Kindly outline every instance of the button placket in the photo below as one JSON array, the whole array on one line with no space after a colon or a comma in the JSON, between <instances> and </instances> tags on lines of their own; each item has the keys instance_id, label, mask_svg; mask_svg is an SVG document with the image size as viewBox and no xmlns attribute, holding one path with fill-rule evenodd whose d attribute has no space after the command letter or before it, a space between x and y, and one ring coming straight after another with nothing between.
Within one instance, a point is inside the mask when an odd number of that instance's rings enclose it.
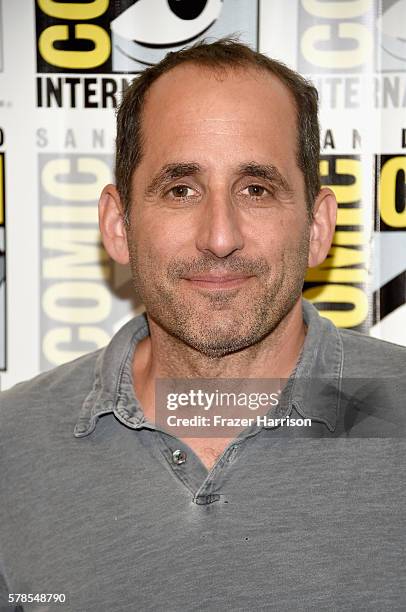
<instances>
[{"instance_id":1,"label":"button placket","mask_svg":"<svg viewBox=\"0 0 406 612\"><path fill-rule=\"evenodd\" d=\"M206 505L220 500L222 495L218 492L222 489L224 479L227 480L227 468L237 455L241 442L235 442L231 446L224 450L222 455L217 462L209 472L203 472L205 469L202 464L194 454L192 449L184 448L180 443L176 444L176 438L156 429L157 434L156 439L160 448L161 453L166 462L170 467L172 472L193 495L193 501L198 504ZM229 463L229 456L231 460Z\"/></svg>"},{"instance_id":2,"label":"button placket","mask_svg":"<svg viewBox=\"0 0 406 612\"><path fill-rule=\"evenodd\" d=\"M194 502L199 505L205 505L221 500L221 494L212 490L216 487L222 488L223 481L226 476L226 464L232 461L235 456L240 443L235 443L223 451L223 453L219 458L217 462L208 473L205 480L196 493L194 498Z\"/></svg>"}]
</instances>

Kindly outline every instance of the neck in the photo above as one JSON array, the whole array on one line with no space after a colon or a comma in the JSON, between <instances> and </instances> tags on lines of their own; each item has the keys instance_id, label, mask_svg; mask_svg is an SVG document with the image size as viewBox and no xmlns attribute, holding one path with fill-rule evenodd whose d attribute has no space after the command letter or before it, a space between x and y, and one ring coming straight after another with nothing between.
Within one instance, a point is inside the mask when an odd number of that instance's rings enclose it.
<instances>
[{"instance_id":1,"label":"neck","mask_svg":"<svg viewBox=\"0 0 406 612\"><path fill-rule=\"evenodd\" d=\"M141 341L135 350L133 369L137 397L144 395L147 387L154 385L156 378L288 378L296 366L305 337L305 326L302 314L301 298L300 298L274 331L256 344L238 352L218 358L212 358L202 354L166 332L156 322L149 318L150 336Z\"/></svg>"}]
</instances>

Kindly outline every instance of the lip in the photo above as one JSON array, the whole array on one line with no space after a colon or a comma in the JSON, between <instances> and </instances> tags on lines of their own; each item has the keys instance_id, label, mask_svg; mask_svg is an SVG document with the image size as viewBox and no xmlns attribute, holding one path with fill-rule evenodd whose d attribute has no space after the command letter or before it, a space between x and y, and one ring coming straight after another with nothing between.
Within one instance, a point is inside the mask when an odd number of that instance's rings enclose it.
<instances>
[{"instance_id":1,"label":"lip","mask_svg":"<svg viewBox=\"0 0 406 612\"><path fill-rule=\"evenodd\" d=\"M191 276L184 279L193 286L197 288L207 289L215 291L239 288L245 284L253 276L249 276L238 274L214 274L206 273L204 274Z\"/></svg>"}]
</instances>

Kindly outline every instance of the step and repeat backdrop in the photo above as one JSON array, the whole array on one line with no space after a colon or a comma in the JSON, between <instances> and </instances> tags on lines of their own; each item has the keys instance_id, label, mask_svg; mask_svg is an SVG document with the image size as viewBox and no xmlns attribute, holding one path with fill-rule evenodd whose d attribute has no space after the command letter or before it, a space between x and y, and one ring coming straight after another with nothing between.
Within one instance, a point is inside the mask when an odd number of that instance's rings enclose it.
<instances>
[{"instance_id":1,"label":"step and repeat backdrop","mask_svg":"<svg viewBox=\"0 0 406 612\"><path fill-rule=\"evenodd\" d=\"M133 293L128 271L110 262L101 247L97 223L97 199L103 186L111 181L115 131L115 111L123 90L139 72L168 53L203 38L237 35L253 47L288 64L312 80L319 90L321 102L322 156L320 167L323 184L333 187L339 203L338 223L333 245L325 264L308 272L303 294L337 325L406 345L406 0L110 0L65 1L60 0L3 0L0 5L0 387L4 388L105 345L111 336L142 307Z\"/></svg>"}]
</instances>

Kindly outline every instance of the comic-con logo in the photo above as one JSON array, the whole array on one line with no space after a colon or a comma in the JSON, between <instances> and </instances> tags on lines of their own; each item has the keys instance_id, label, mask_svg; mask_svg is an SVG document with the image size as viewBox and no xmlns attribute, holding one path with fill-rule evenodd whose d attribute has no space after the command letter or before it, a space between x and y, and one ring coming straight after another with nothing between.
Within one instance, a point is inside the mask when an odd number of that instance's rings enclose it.
<instances>
[{"instance_id":1,"label":"comic-con logo","mask_svg":"<svg viewBox=\"0 0 406 612\"><path fill-rule=\"evenodd\" d=\"M5 227L5 199L4 176L4 153L0 153L0 371L6 369L6 250ZM0 128L0 145L2 144L3 134L2 130Z\"/></svg>"},{"instance_id":2,"label":"comic-con logo","mask_svg":"<svg viewBox=\"0 0 406 612\"><path fill-rule=\"evenodd\" d=\"M257 26L257 2L248 3L244 0L157 0L118 1L96 0L89 2L64 2L53 0L37 0L36 9L37 53L37 73L90 71L95 73L128 72L136 73L157 62L170 50L175 50L206 36L217 38L237 32L241 35L241 39L256 46Z\"/></svg>"},{"instance_id":3,"label":"comic-con logo","mask_svg":"<svg viewBox=\"0 0 406 612\"><path fill-rule=\"evenodd\" d=\"M383 335L386 339L406 344L406 335L404 331L404 323L406 308L406 154L382 154L376 156L376 172L377 180L375 196L375 235L374 239L375 265L373 290L374 294L374 321L377 335Z\"/></svg>"},{"instance_id":4,"label":"comic-con logo","mask_svg":"<svg viewBox=\"0 0 406 612\"><path fill-rule=\"evenodd\" d=\"M2 7L0 2L0 72L3 72L4 68L3 63L3 42L4 38L3 31L2 10Z\"/></svg>"},{"instance_id":5,"label":"comic-con logo","mask_svg":"<svg viewBox=\"0 0 406 612\"><path fill-rule=\"evenodd\" d=\"M323 155L320 164L321 183L333 189L338 202L337 223L332 245L325 261L317 267L309 269L306 276L303 295L308 299L328 318L338 326L364 332L368 330L372 316L369 308L368 295L368 253L366 246L368 239L366 231L366 211L362 201L362 163L359 155Z\"/></svg>"},{"instance_id":6,"label":"comic-con logo","mask_svg":"<svg viewBox=\"0 0 406 612\"><path fill-rule=\"evenodd\" d=\"M372 62L374 41L372 24L374 3L369 0L347 0L343 2L334 2L315 0L300 0L298 18L298 70L304 74L343 73L353 73L362 72Z\"/></svg>"}]
</instances>

